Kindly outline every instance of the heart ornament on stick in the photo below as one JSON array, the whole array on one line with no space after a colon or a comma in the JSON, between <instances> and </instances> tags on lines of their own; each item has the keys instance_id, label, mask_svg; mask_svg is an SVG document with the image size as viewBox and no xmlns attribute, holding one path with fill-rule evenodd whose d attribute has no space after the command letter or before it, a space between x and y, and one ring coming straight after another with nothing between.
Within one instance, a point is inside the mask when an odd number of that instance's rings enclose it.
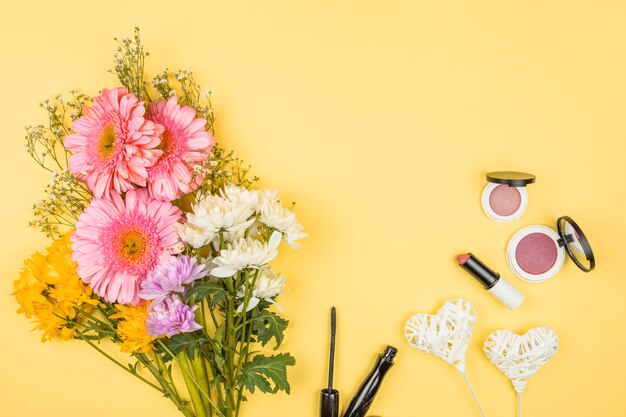
<instances>
[{"instance_id":1,"label":"heart ornament on stick","mask_svg":"<svg viewBox=\"0 0 626 417\"><path fill-rule=\"evenodd\" d=\"M476 321L476 313L470 301L458 298L446 302L436 314L417 314L411 317L407 322L404 329L406 339L411 346L425 352L430 353L444 360L453 366L462 374L481 415L485 416L466 375L465 363L467 347Z\"/></svg>"},{"instance_id":2,"label":"heart ornament on stick","mask_svg":"<svg viewBox=\"0 0 626 417\"><path fill-rule=\"evenodd\" d=\"M469 301L459 298L446 302L435 315L427 314L416 314L407 321L405 328L405 337L411 346L425 352L433 354L449 363L462 373L465 374L465 360L468 343L471 337L476 318L475 310Z\"/></svg>"},{"instance_id":3,"label":"heart ornament on stick","mask_svg":"<svg viewBox=\"0 0 626 417\"><path fill-rule=\"evenodd\" d=\"M508 330L498 330L489 335L484 344L484 351L489 360L505 374L511 381L516 392L521 395L525 388L528 381L558 350L558 338L554 331L547 327L538 327L532 329L520 336Z\"/></svg>"}]
</instances>

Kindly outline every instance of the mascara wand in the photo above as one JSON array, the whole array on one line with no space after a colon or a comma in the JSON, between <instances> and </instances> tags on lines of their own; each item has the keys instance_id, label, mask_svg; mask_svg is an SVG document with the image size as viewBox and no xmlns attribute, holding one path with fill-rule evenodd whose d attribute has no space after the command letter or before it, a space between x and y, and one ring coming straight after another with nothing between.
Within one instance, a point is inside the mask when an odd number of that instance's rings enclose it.
<instances>
[{"instance_id":1,"label":"mascara wand","mask_svg":"<svg viewBox=\"0 0 626 417\"><path fill-rule=\"evenodd\" d=\"M335 348L336 328L336 311L335 307L331 307L331 331L330 350L329 365L328 388L321 390L321 410L320 417L338 417L339 405L339 392L335 389L333 389L334 367Z\"/></svg>"},{"instance_id":2,"label":"mascara wand","mask_svg":"<svg viewBox=\"0 0 626 417\"><path fill-rule=\"evenodd\" d=\"M336 311L335 307L331 307L331 332L330 351L329 366L328 389L331 390L333 389L334 365L335 350L336 328Z\"/></svg>"}]
</instances>

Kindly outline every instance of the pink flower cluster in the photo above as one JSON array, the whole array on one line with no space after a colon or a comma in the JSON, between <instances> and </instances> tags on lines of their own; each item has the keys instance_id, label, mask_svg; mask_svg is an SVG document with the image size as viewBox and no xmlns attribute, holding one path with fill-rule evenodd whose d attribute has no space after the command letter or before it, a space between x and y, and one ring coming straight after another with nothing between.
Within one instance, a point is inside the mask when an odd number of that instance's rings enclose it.
<instances>
[{"instance_id":1,"label":"pink flower cluster","mask_svg":"<svg viewBox=\"0 0 626 417\"><path fill-rule=\"evenodd\" d=\"M73 153L68 164L72 173L85 183L94 196L90 204L80 216L72 237L73 259L78 263L78 274L95 292L109 302L137 304L140 300L140 288L147 275L183 248L174 226L181 221L181 212L172 202L197 188L200 178L194 174L194 165L201 164L209 157L215 141L206 129L206 119L196 117L196 111L192 107L179 105L176 97L152 102L148 108L134 95L124 88L104 89L73 125L73 134L64 137L64 146ZM194 274L202 272L195 268Z\"/></svg>"},{"instance_id":2,"label":"pink flower cluster","mask_svg":"<svg viewBox=\"0 0 626 417\"><path fill-rule=\"evenodd\" d=\"M176 97L152 102L147 115L144 103L124 88L115 88L110 90L103 90L101 96L94 98L93 107L84 109L84 115L73 123L74 134L68 135L64 141L65 148L73 152L69 165L74 175L84 181L97 198L109 198L112 192L122 193L137 187L147 187L152 198L171 202L198 187L196 182L191 182L193 175L193 164L206 159L215 141L205 128L206 119L196 118L196 111L191 107L178 105Z\"/></svg>"}]
</instances>

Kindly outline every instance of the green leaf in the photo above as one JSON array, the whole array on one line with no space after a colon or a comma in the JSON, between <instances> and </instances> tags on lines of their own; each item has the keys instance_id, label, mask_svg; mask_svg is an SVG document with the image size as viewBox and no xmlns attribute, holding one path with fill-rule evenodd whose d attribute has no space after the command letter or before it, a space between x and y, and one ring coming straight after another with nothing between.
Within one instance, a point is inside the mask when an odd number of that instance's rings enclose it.
<instances>
[{"instance_id":1,"label":"green leaf","mask_svg":"<svg viewBox=\"0 0 626 417\"><path fill-rule=\"evenodd\" d=\"M255 356L252 361L248 362L243 366L242 373L238 379L239 384L245 386L246 389L252 393L258 388L261 392L266 393L270 392L275 393L282 390L290 394L290 386L287 380L287 371L286 367L295 365L295 358L288 353L281 353L281 354L269 356L259 355Z\"/></svg>"},{"instance_id":2,"label":"green leaf","mask_svg":"<svg viewBox=\"0 0 626 417\"><path fill-rule=\"evenodd\" d=\"M222 345L224 342L225 328L225 324L221 323L217 328L215 332L214 338L216 342L218 345Z\"/></svg>"},{"instance_id":3,"label":"green leaf","mask_svg":"<svg viewBox=\"0 0 626 417\"><path fill-rule=\"evenodd\" d=\"M181 333L160 341L162 342L172 354L177 355L181 352L185 351L188 357L193 358L195 350L201 348L209 342L209 341L201 330L190 333ZM157 344L157 350L163 354L163 360L167 362L173 359L169 353L159 344Z\"/></svg>"},{"instance_id":4,"label":"green leaf","mask_svg":"<svg viewBox=\"0 0 626 417\"><path fill-rule=\"evenodd\" d=\"M224 383L225 379L223 376L219 375L210 380L210 384L212 388L214 388L218 386L220 384Z\"/></svg>"},{"instance_id":5,"label":"green leaf","mask_svg":"<svg viewBox=\"0 0 626 417\"><path fill-rule=\"evenodd\" d=\"M258 341L264 346L274 337L276 344L273 350L276 350L282 343L284 339L284 332L290 322L282 318L273 312L265 311L261 311L259 312L254 312L251 318L251 322L253 326L253 331L256 332Z\"/></svg>"},{"instance_id":6,"label":"green leaf","mask_svg":"<svg viewBox=\"0 0 626 417\"><path fill-rule=\"evenodd\" d=\"M218 282L203 281L197 283L192 287L188 291L185 296L185 301L188 302L193 296L196 304L197 303L213 294L213 297L211 300L211 307L213 307L221 300L225 298L226 292L224 288L222 283Z\"/></svg>"}]
</instances>

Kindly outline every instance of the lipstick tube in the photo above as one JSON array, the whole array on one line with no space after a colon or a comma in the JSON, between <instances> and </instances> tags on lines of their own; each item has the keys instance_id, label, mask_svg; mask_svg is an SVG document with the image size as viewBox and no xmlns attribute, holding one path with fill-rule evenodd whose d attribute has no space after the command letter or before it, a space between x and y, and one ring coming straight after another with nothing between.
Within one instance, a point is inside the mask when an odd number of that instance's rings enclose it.
<instances>
[{"instance_id":1,"label":"lipstick tube","mask_svg":"<svg viewBox=\"0 0 626 417\"><path fill-rule=\"evenodd\" d=\"M494 297L508 308L512 310L516 309L522 302L524 297L507 281L494 271L488 267L472 254L470 253L459 255L457 258L459 265L477 279L489 293L491 293Z\"/></svg>"}]
</instances>

